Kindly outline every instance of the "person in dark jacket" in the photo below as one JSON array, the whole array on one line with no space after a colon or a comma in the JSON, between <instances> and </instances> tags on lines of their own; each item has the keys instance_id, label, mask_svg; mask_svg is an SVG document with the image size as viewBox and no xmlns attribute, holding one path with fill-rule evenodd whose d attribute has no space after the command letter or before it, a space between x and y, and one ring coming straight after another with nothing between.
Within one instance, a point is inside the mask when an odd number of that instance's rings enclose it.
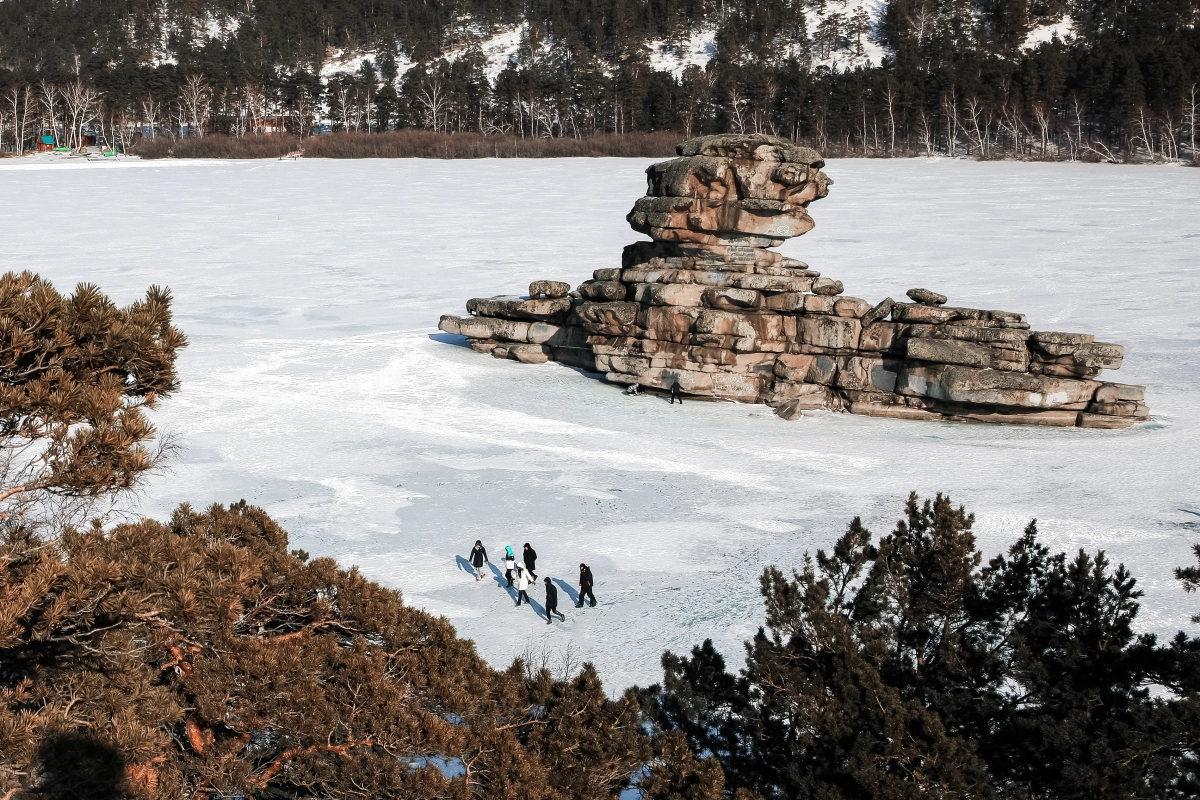
<instances>
[{"instance_id":1,"label":"person in dark jacket","mask_svg":"<svg viewBox=\"0 0 1200 800\"><path fill-rule=\"evenodd\" d=\"M553 586L550 577L545 577L544 582L546 593L546 602L545 606L547 615L547 624L552 624L553 619L552 615L557 615L561 620L565 622L565 616L557 610L558 595L556 587Z\"/></svg>"},{"instance_id":2,"label":"person in dark jacket","mask_svg":"<svg viewBox=\"0 0 1200 800\"><path fill-rule=\"evenodd\" d=\"M682 405L681 387L677 379L672 385L670 389L670 403L673 404L677 401Z\"/></svg>"},{"instance_id":3,"label":"person in dark jacket","mask_svg":"<svg viewBox=\"0 0 1200 800\"><path fill-rule=\"evenodd\" d=\"M483 567L485 563L490 563L485 549L482 545L480 540L477 540L470 554L470 562L476 571L477 581L482 580L483 576Z\"/></svg>"},{"instance_id":4,"label":"person in dark jacket","mask_svg":"<svg viewBox=\"0 0 1200 800\"><path fill-rule=\"evenodd\" d=\"M597 603L593 593L593 577L590 568L585 564L581 562L580 566L579 589L579 599L576 605L577 609L583 607L585 597L589 599L589 603L591 607L595 607Z\"/></svg>"},{"instance_id":5,"label":"person in dark jacket","mask_svg":"<svg viewBox=\"0 0 1200 800\"><path fill-rule=\"evenodd\" d=\"M525 543L523 551L523 561L532 578L536 580L537 577L535 569L536 558L537 556L536 551L531 547L529 543Z\"/></svg>"}]
</instances>

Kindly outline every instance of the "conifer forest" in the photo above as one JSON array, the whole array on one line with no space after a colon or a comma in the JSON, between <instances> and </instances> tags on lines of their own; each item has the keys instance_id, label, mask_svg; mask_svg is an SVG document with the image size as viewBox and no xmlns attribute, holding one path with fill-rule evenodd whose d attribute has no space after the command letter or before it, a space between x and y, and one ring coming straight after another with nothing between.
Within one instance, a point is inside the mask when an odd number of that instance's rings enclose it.
<instances>
[{"instance_id":1,"label":"conifer forest","mask_svg":"<svg viewBox=\"0 0 1200 800\"><path fill-rule=\"evenodd\" d=\"M19 153L47 134L69 148L92 136L125 148L142 139L285 133L297 139L324 132L378 133L408 128L538 139L672 131L685 137L714 132L768 132L810 144L827 155L952 155L993 158L1125 161L1194 159L1200 84L1200 4L1195 0L976 0L895 0L874 4L850 0L555 0L445 0L294 0L163 0L3 0L0 11L0 150Z\"/></svg>"}]
</instances>

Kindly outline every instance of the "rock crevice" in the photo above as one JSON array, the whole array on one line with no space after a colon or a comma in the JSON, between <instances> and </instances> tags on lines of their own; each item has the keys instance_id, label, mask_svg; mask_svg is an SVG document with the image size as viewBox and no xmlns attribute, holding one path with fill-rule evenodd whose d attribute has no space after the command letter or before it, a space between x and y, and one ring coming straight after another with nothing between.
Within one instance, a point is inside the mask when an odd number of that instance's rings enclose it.
<instances>
[{"instance_id":1,"label":"rock crevice","mask_svg":"<svg viewBox=\"0 0 1200 800\"><path fill-rule=\"evenodd\" d=\"M693 138L678 147L680 157L647 168L648 190L627 216L632 228L652 238L625 247L620 268L601 269L571 292L568 283L534 280L527 295L470 299L467 316L444 315L439 329L466 336L474 350L527 363L559 362L605 375L610 382L667 391L677 384L685 394L772 405L787 420L805 410L824 409L891 418L1111 428L1121 428L1149 418L1143 387L1097 380L1101 370L1120 368L1124 349L1086 334L1032 330L1023 313L948 305L948 297L922 287L908 291L909 303L886 299L877 304L843 294L844 285L770 248L813 229L807 206L828 194L831 183L818 152L761 134Z\"/></svg>"}]
</instances>

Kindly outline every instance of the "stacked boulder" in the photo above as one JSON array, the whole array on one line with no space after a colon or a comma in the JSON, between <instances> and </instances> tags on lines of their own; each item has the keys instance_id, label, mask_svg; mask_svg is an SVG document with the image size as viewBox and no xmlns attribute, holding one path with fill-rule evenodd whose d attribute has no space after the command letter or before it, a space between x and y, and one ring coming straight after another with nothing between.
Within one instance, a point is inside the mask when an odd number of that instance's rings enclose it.
<instances>
[{"instance_id":1,"label":"stacked boulder","mask_svg":"<svg viewBox=\"0 0 1200 800\"><path fill-rule=\"evenodd\" d=\"M843 294L843 285L770 248L812 229L808 204L827 195L831 184L819 153L773 136L731 135L691 139L677 148L680 157L648 168L648 190L627 217L632 227L653 240L626 246L621 268L601 269L574 290L560 281L534 281L528 295L472 299L467 304L468 316L442 316L441 330L466 336L472 349L532 364L553 360L605 375L608 381L662 391L677 386L685 394L772 405L783 418L795 419L805 409L828 409L883 417L1112 428L1121 428L1148 419L1143 387L1098 381L1100 371L1121 366L1122 346L1097 342L1088 334L1033 331L1022 313L947 306L947 297L925 289L910 289L907 302L872 303Z\"/></svg>"}]
</instances>

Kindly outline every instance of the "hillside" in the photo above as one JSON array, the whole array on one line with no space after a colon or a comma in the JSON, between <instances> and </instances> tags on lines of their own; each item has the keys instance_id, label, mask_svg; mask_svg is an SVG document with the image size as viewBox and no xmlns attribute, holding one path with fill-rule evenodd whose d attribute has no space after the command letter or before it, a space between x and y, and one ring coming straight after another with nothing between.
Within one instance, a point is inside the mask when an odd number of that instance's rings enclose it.
<instances>
[{"instance_id":1,"label":"hillside","mask_svg":"<svg viewBox=\"0 0 1200 800\"><path fill-rule=\"evenodd\" d=\"M1200 63L1200 0L1139 0L1119 6L1083 0L774 0L742 5L712 0L428 1L416 0L200 0L83 0L76 3L6 0L0 4L0 94L16 89L0 113L0 145L10 149L45 129L81 128L80 115L120 143L137 135L372 130L406 127L541 136L571 136L671 129L688 135L718 131L764 131L810 141L822 150L876 154L931 153L1108 159L1122 153L1169 158L1192 156ZM99 92L85 103L63 97L61 116L53 113L42 92L20 93L45 81L66 88L78 80Z\"/></svg>"}]
</instances>

